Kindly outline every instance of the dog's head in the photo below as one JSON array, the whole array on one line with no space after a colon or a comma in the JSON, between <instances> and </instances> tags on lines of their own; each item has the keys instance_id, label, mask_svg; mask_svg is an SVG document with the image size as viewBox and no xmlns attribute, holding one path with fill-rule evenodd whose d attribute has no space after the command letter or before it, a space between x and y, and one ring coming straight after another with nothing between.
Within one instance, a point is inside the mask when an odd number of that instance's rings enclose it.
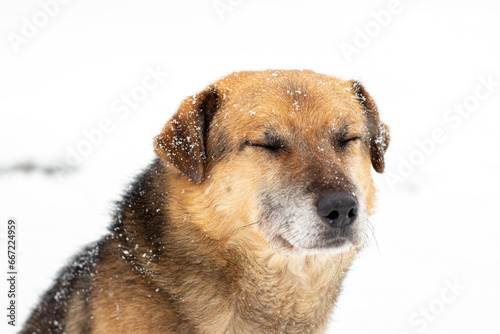
<instances>
[{"instance_id":1,"label":"dog's head","mask_svg":"<svg viewBox=\"0 0 500 334\"><path fill-rule=\"evenodd\" d=\"M340 252L363 244L368 230L368 216L374 208L375 192L371 176L371 166L380 174L384 169L384 154L389 142L388 128L380 122L377 108L372 98L357 81L345 81L310 71L264 71L260 72L239 72L225 77L197 95L186 99L155 141L155 150L165 164L176 170L177 178L189 191L184 200L197 207L199 212L189 212L202 224L204 229L218 238L230 239L231 235L241 233L257 235L283 254L297 256L308 254Z\"/></svg>"}]
</instances>

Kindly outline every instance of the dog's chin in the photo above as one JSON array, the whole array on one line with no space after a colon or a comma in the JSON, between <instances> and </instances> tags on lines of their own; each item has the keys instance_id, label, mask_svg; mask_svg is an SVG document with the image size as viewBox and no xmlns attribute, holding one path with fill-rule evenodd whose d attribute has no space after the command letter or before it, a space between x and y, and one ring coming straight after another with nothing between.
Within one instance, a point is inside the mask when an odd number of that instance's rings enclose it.
<instances>
[{"instance_id":1,"label":"dog's chin","mask_svg":"<svg viewBox=\"0 0 500 334\"><path fill-rule=\"evenodd\" d=\"M354 249L358 249L360 246L349 238L341 237L323 240L318 240L314 242L293 243L289 241L282 235L275 235L272 239L272 244L273 248L283 255L289 257L301 257L309 255L326 254L337 254L346 252Z\"/></svg>"}]
</instances>

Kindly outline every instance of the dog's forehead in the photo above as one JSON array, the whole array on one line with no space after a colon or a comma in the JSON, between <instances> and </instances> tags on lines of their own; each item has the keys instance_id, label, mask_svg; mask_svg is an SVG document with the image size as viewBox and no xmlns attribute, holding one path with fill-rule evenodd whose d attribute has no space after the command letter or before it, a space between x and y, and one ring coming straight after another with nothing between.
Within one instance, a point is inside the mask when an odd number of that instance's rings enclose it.
<instances>
[{"instance_id":1,"label":"dog's forehead","mask_svg":"<svg viewBox=\"0 0 500 334\"><path fill-rule=\"evenodd\" d=\"M218 81L216 86L220 93L225 105L224 118L229 113L236 117L229 117L230 121L235 122L248 128L260 128L264 126L271 126L286 129L312 129L334 127L339 127L343 124L351 124L355 126L364 124L363 110L354 92L352 83L310 71L294 71L285 71L239 72Z\"/></svg>"}]
</instances>

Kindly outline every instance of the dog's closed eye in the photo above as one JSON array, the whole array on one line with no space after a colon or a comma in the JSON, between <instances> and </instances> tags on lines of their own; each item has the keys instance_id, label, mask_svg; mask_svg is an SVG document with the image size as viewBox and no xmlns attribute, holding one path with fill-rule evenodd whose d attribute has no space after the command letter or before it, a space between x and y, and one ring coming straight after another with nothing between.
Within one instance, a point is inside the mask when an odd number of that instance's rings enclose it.
<instances>
[{"instance_id":1,"label":"dog's closed eye","mask_svg":"<svg viewBox=\"0 0 500 334\"><path fill-rule=\"evenodd\" d=\"M345 139L341 139L339 142L339 144L340 148L344 148L347 147L348 144L352 143L361 139L361 136L352 136L354 137L349 137Z\"/></svg>"},{"instance_id":2,"label":"dog's closed eye","mask_svg":"<svg viewBox=\"0 0 500 334\"><path fill-rule=\"evenodd\" d=\"M272 128L268 128L263 134L261 139L254 141L248 140L243 143L243 146L251 146L261 148L273 152L277 152L285 147L283 140L276 133Z\"/></svg>"},{"instance_id":3,"label":"dog's closed eye","mask_svg":"<svg viewBox=\"0 0 500 334\"><path fill-rule=\"evenodd\" d=\"M275 152L283 148L284 146L283 144L279 142L263 143L256 142L250 141L245 141L244 144L246 146L251 146L256 147L263 148L270 151Z\"/></svg>"}]
</instances>

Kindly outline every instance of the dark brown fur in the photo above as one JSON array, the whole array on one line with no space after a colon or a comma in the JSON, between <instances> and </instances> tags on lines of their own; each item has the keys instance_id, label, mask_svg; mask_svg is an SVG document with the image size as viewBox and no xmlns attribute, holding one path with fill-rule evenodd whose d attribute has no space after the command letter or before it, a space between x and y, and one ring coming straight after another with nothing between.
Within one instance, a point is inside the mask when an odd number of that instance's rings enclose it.
<instances>
[{"instance_id":1,"label":"dark brown fur","mask_svg":"<svg viewBox=\"0 0 500 334\"><path fill-rule=\"evenodd\" d=\"M53 288L47 292L21 333L267 333L323 333L346 271L362 243L361 222L349 232L340 231L354 243L339 253L320 246L305 251L278 232L287 227L272 222L282 212L306 210L289 204L296 200L315 198L328 191L352 191L365 206L367 214L372 214L375 203L375 191L370 174L371 164L378 173L384 170L384 154L389 140L387 127L381 123L375 103L359 83L344 81L308 71L237 72L220 80L201 93L186 99L155 141L155 149L159 157L136 180L118 206L110 234L98 243L88 248L63 270ZM323 245L319 234L309 242Z\"/></svg>"}]
</instances>

